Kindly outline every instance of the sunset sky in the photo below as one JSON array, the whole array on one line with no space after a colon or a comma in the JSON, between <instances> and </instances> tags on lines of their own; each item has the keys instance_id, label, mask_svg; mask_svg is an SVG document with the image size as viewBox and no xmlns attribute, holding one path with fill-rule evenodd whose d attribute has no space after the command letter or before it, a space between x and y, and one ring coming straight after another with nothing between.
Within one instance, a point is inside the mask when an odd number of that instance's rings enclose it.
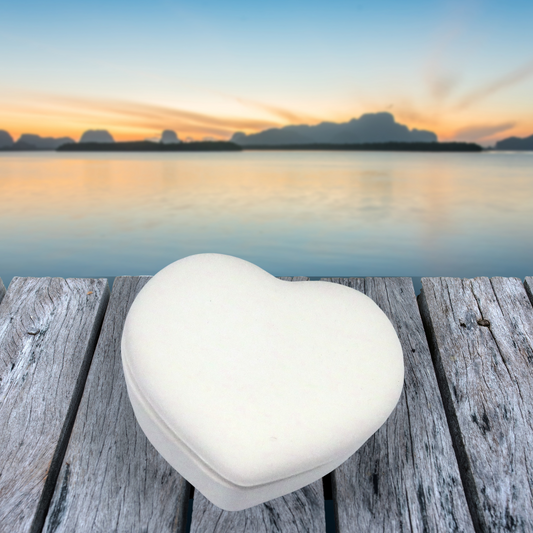
<instances>
[{"instance_id":1,"label":"sunset sky","mask_svg":"<svg viewBox=\"0 0 533 533\"><path fill-rule=\"evenodd\" d=\"M159 137L162 129L174 129L181 139L212 137L227 140L236 130L250 133L291 124L315 124L325 120L343 122L367 112L389 111L406 126L434 131L441 140L466 140L488 145L503 137L533 135L533 1L519 0L509 3L491 0L431 1L354 0L245 2L241 0L184 2L167 0L137 1L40 1L10 2L0 0L0 125L16 139L23 133L79 138L86 129L108 129L117 140Z\"/></svg>"}]
</instances>

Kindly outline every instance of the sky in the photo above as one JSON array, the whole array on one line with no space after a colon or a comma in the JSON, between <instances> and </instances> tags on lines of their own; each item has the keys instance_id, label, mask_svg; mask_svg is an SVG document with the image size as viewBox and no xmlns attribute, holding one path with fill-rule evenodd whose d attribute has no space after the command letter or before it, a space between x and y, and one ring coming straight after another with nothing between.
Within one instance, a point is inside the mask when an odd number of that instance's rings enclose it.
<instances>
[{"instance_id":1,"label":"sky","mask_svg":"<svg viewBox=\"0 0 533 533\"><path fill-rule=\"evenodd\" d=\"M490 145L500 138L533 135L533 1L519 0L509 3L492 0L407 0L400 2L389 0L361 1L271 0L267 2L198 0L191 2L165 0L19 1L0 0L0 127L16 138L25 133L78 139L86 129L108 129L117 141L159 137L163 129L175 129L180 139L228 139L237 131L251 133L292 124L317 124L323 121L344 122L367 113L389 111L402 125L435 132L440 141L461 140Z\"/></svg>"}]
</instances>

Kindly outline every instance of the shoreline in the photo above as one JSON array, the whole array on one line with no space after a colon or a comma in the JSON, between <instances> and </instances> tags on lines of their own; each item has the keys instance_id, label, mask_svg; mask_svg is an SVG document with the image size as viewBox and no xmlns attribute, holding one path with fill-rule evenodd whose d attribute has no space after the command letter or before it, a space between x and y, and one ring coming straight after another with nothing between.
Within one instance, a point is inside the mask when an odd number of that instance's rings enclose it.
<instances>
[{"instance_id":1,"label":"shoreline","mask_svg":"<svg viewBox=\"0 0 533 533\"><path fill-rule=\"evenodd\" d=\"M375 151L398 152L472 152L493 151L489 148L484 148L474 143L454 142L414 142L355 143L347 144L321 143L277 145L241 145L228 141L209 141L182 143L164 144L148 141L128 141L124 142L102 143L71 143L62 145L55 149L50 149L27 146L0 147L0 152L41 152L46 151L69 152L217 152L228 151L232 152L253 151Z\"/></svg>"}]
</instances>

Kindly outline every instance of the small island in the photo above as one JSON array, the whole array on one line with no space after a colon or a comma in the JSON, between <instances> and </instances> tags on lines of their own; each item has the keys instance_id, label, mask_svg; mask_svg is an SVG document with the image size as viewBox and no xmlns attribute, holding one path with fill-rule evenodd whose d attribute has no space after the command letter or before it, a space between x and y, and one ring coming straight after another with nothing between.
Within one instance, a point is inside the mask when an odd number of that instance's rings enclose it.
<instances>
[{"instance_id":1,"label":"small island","mask_svg":"<svg viewBox=\"0 0 533 533\"><path fill-rule=\"evenodd\" d=\"M246 145L242 147L245 150L310 150L353 151L399 151L422 152L479 152L484 151L482 147L474 143L458 142L380 142L378 143L346 143L342 144L326 143L292 144L269 145L253 144Z\"/></svg>"},{"instance_id":2,"label":"small island","mask_svg":"<svg viewBox=\"0 0 533 533\"><path fill-rule=\"evenodd\" d=\"M57 148L57 152L209 152L232 151L242 151L242 147L232 142L226 141L209 141L170 143L161 143L149 141L130 141L128 142L86 142L63 144Z\"/></svg>"},{"instance_id":3,"label":"small island","mask_svg":"<svg viewBox=\"0 0 533 533\"><path fill-rule=\"evenodd\" d=\"M435 152L480 152L484 149L475 143L455 142L393 142L346 144L320 143L268 145L248 145L242 146L230 141L207 141L180 143L158 143L150 141L131 141L110 143L98 142L70 143L56 148L60 152L191 152L248 151L258 150L267 151L377 151Z\"/></svg>"}]
</instances>

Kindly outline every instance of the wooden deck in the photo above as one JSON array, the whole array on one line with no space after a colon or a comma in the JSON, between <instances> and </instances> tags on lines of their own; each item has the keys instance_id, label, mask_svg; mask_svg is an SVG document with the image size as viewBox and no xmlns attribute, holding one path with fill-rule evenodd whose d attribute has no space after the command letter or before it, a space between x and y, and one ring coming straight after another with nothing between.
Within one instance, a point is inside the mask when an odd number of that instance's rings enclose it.
<instances>
[{"instance_id":1,"label":"wooden deck","mask_svg":"<svg viewBox=\"0 0 533 533\"><path fill-rule=\"evenodd\" d=\"M533 278L479 278L468 280L449 278L422 278L422 294L416 299L411 278L332 278L328 280L355 288L373 298L393 322L403 346L406 369L404 389L399 404L384 426L355 454L329 476L298 491L242 512L225 512L212 505L161 458L138 427L128 399L120 359L120 340L126 312L148 277L116 277L111 294L105 279L14 278L7 293L0 281L0 532L164 532L221 533L243 532L264 533L470 532L533 531L533 403ZM334 517L325 515L333 507Z\"/></svg>"}]
</instances>

